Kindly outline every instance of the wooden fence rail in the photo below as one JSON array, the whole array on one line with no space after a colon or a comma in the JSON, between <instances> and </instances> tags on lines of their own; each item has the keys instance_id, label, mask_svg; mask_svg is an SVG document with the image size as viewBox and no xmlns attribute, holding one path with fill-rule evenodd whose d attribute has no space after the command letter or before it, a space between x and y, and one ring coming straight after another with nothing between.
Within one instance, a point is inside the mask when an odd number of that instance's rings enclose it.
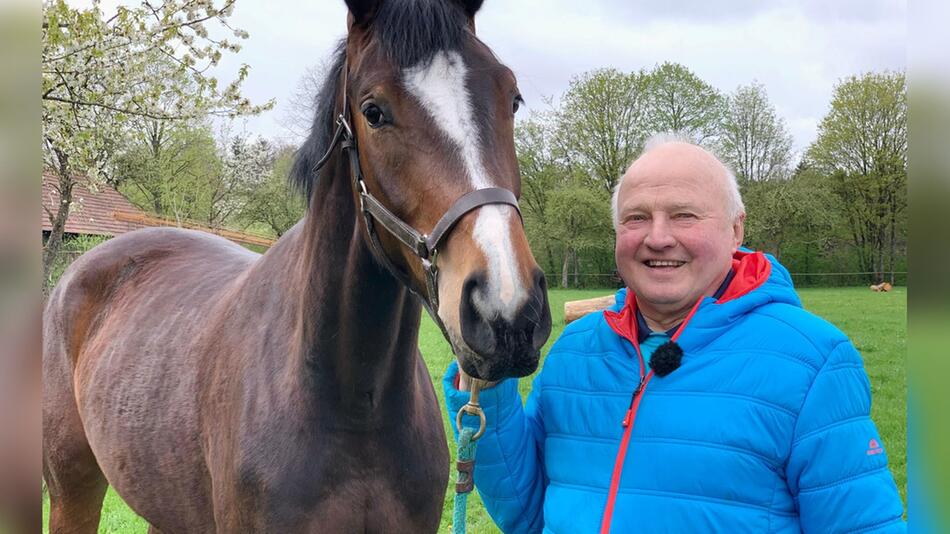
<instances>
[{"instance_id":1,"label":"wooden fence rail","mask_svg":"<svg viewBox=\"0 0 950 534\"><path fill-rule=\"evenodd\" d=\"M274 239L264 236L240 232L219 228L211 228L192 221L168 219L145 214L120 211L116 211L112 214L117 221L129 222L151 227L179 227L209 232L239 243L269 247L275 243Z\"/></svg>"}]
</instances>

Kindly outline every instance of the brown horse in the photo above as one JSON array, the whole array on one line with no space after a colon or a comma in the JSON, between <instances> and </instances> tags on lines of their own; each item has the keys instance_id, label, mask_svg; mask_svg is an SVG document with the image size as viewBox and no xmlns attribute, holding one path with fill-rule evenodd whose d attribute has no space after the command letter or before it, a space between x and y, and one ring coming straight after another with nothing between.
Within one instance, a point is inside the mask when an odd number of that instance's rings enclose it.
<instances>
[{"instance_id":1,"label":"brown horse","mask_svg":"<svg viewBox=\"0 0 950 534\"><path fill-rule=\"evenodd\" d=\"M298 153L293 176L309 197L308 215L261 257L209 234L175 229L149 229L120 236L87 253L71 266L50 296L44 319L44 474L50 492L50 532L95 532L107 483L150 525L153 532L434 532L438 527L448 475L448 453L442 420L430 378L416 346L423 305L444 329L462 366L473 376L489 380L532 373L551 327L544 280L530 252L515 201L521 187L513 143L513 115L520 99L513 75L474 34L473 18L481 0L347 0L349 30L320 94L312 134Z\"/></svg>"}]
</instances>

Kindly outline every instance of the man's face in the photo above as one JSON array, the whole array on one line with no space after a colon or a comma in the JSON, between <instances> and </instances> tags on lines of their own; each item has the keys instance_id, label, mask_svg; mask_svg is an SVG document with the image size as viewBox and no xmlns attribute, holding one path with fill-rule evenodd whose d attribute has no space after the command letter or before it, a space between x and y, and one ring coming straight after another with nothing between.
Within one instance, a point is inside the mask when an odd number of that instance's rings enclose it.
<instances>
[{"instance_id":1,"label":"man's face","mask_svg":"<svg viewBox=\"0 0 950 534\"><path fill-rule=\"evenodd\" d=\"M726 169L711 155L698 147L681 143L668 143L650 151L634 163L623 178L617 205L619 220L615 253L618 269L625 282L636 293L640 307L648 307L658 312L674 313L690 307L702 296L713 294L730 268L732 256L743 240L743 220L731 216Z\"/></svg>"}]
</instances>

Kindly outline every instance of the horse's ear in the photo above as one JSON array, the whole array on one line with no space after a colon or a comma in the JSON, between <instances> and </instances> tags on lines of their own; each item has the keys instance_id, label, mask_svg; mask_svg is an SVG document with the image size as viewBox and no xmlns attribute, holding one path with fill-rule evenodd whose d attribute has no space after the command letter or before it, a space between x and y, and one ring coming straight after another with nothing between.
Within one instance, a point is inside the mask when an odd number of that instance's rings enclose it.
<instances>
[{"instance_id":1,"label":"horse's ear","mask_svg":"<svg viewBox=\"0 0 950 534\"><path fill-rule=\"evenodd\" d=\"M483 3L483 0L455 0L460 4L467 15L472 20L479 9L480 9Z\"/></svg>"},{"instance_id":2,"label":"horse's ear","mask_svg":"<svg viewBox=\"0 0 950 534\"><path fill-rule=\"evenodd\" d=\"M349 13L347 19L348 29L354 25L365 26L372 20L382 0L345 0Z\"/></svg>"}]
</instances>

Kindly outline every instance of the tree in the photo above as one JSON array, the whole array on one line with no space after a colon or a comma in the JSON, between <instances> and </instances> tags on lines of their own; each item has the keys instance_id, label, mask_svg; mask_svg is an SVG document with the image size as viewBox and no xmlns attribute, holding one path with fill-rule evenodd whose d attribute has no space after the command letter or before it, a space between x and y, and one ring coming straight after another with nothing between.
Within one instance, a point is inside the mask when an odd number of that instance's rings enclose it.
<instances>
[{"instance_id":1,"label":"tree","mask_svg":"<svg viewBox=\"0 0 950 534\"><path fill-rule=\"evenodd\" d=\"M304 198L289 187L288 177L293 163L295 150L293 147L282 147L276 153L272 171L265 174L263 179L254 187L249 188L240 217L247 226L258 224L263 225L279 237L303 217L305 211Z\"/></svg>"},{"instance_id":2,"label":"tree","mask_svg":"<svg viewBox=\"0 0 950 534\"><path fill-rule=\"evenodd\" d=\"M783 177L787 175L791 157L792 139L782 119L778 117L773 106L769 101L764 87L760 84L756 83L748 86L740 86L726 100L717 147L722 160L733 169L741 183L754 182Z\"/></svg>"},{"instance_id":3,"label":"tree","mask_svg":"<svg viewBox=\"0 0 950 534\"><path fill-rule=\"evenodd\" d=\"M903 73L884 72L848 77L835 87L830 110L820 123L818 137L808 150L806 156L815 166L829 176L841 201L862 270L874 273L873 281L881 281L885 272L893 273L897 252L897 241L904 233L904 214L906 206L907 159L907 108L906 81Z\"/></svg>"},{"instance_id":4,"label":"tree","mask_svg":"<svg viewBox=\"0 0 950 534\"><path fill-rule=\"evenodd\" d=\"M515 141L522 179L521 206L529 242L548 274L560 272L561 284L567 288L570 272L574 272L576 286L579 269L582 262L581 253L591 257L612 256L613 235L609 211L609 193L600 181L591 180L586 170L558 156L556 110L549 113L536 113L516 126Z\"/></svg>"},{"instance_id":5,"label":"tree","mask_svg":"<svg viewBox=\"0 0 950 534\"><path fill-rule=\"evenodd\" d=\"M281 124L291 137L300 142L306 139L313 124L317 103L316 98L331 68L331 60L325 60L321 63L310 66L298 80L294 90L288 99L280 120Z\"/></svg>"},{"instance_id":6,"label":"tree","mask_svg":"<svg viewBox=\"0 0 950 534\"><path fill-rule=\"evenodd\" d=\"M590 184L609 194L627 167L642 147L644 136L643 86L645 77L640 73L624 74L612 69L603 69L589 72L574 78L553 117L556 122L556 137L554 142L566 165L582 169Z\"/></svg>"},{"instance_id":7,"label":"tree","mask_svg":"<svg viewBox=\"0 0 950 534\"><path fill-rule=\"evenodd\" d=\"M176 121L214 115L233 116L256 113L273 105L255 106L240 95L240 88L249 70L245 64L234 80L222 89L216 78L207 74L208 69L217 65L224 52L236 52L240 47L226 38L214 39L209 37L207 25L215 22L240 39L248 38L246 31L229 27L227 20L236 0L227 0L219 7L211 0L167 0L156 6L147 1L137 8L118 7L113 15L105 18L96 0L89 9L71 9L64 0L48 0L43 4L42 103L44 164L57 174L61 205L47 212L53 227L43 253L45 279L60 247L76 181L85 175L94 185L112 174L115 155L124 143L128 121L133 117L149 118L157 121Z\"/></svg>"},{"instance_id":8,"label":"tree","mask_svg":"<svg viewBox=\"0 0 950 534\"><path fill-rule=\"evenodd\" d=\"M179 124L145 118L130 137L126 149L116 157L114 181L116 186L138 206L161 216L178 220L198 218L200 193L209 178L220 173L221 163L210 127L183 121Z\"/></svg>"},{"instance_id":9,"label":"tree","mask_svg":"<svg viewBox=\"0 0 950 534\"><path fill-rule=\"evenodd\" d=\"M569 274L572 267L575 274L575 286L579 269L579 253L583 251L593 251L606 248L612 251L613 243L613 235L609 204L609 195L597 189L593 189L576 181L552 192L550 198L551 217L559 223L552 227L554 237L562 244L563 262L561 272L561 287L568 288Z\"/></svg>"},{"instance_id":10,"label":"tree","mask_svg":"<svg viewBox=\"0 0 950 534\"><path fill-rule=\"evenodd\" d=\"M563 168L559 166L552 153L553 122L551 113L543 113L533 112L531 117L517 124L514 132L515 144L521 177L521 191L520 204L522 213L525 218L526 233L533 250L544 252L543 260L547 272L552 272L556 267L553 248L554 242L553 229L556 224L550 217L548 208L550 193L555 190L565 178Z\"/></svg>"},{"instance_id":11,"label":"tree","mask_svg":"<svg viewBox=\"0 0 950 534\"><path fill-rule=\"evenodd\" d=\"M745 242L754 249L768 251L781 260L783 251L792 246L808 249L821 249L828 243L838 222L839 202L823 176L811 170L804 170L787 179L775 178L747 182L743 188L744 203L747 207L747 216L745 226Z\"/></svg>"},{"instance_id":12,"label":"tree","mask_svg":"<svg viewBox=\"0 0 950 534\"><path fill-rule=\"evenodd\" d=\"M703 143L717 136L723 111L724 99L717 89L705 82L684 66L677 63L665 62L652 70L646 78L647 95L646 99L647 121L651 133L676 132L686 136L698 143Z\"/></svg>"},{"instance_id":13,"label":"tree","mask_svg":"<svg viewBox=\"0 0 950 534\"><path fill-rule=\"evenodd\" d=\"M222 145L224 145L219 172L206 180L204 195L200 200L200 210L198 220L213 228L218 228L246 211L248 202L254 197L253 192L263 188L271 181L276 154L274 148L267 140L260 138L252 142L245 136L239 135L223 139ZM290 189L284 180L285 189Z\"/></svg>"}]
</instances>

